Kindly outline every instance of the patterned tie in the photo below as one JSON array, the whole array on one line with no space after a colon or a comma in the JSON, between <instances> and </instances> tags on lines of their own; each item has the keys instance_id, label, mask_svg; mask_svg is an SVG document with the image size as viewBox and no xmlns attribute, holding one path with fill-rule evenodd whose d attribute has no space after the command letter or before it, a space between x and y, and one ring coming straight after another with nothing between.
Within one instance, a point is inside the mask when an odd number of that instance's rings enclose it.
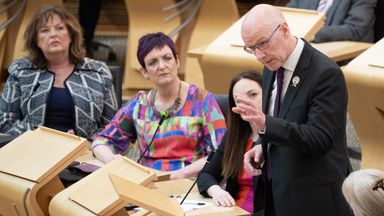
<instances>
[{"instance_id":1,"label":"patterned tie","mask_svg":"<svg viewBox=\"0 0 384 216\"><path fill-rule=\"evenodd\" d=\"M275 72L276 79L277 89L274 106L273 116L276 117L278 116L280 109L282 92L284 76L284 69L285 68L281 67ZM269 145L267 153L268 154L267 171L267 177L269 181L272 177L272 172L270 156L270 145Z\"/></svg>"},{"instance_id":2,"label":"patterned tie","mask_svg":"<svg viewBox=\"0 0 384 216\"><path fill-rule=\"evenodd\" d=\"M317 10L319 12L325 13L325 11L327 4L328 0L320 0L318 5Z\"/></svg>"}]
</instances>

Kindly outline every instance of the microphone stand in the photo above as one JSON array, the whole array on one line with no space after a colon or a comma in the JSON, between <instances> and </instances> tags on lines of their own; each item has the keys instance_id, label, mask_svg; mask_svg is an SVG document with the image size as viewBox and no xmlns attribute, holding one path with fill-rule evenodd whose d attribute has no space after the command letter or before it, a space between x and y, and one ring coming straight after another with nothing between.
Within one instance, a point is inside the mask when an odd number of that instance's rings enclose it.
<instances>
[{"instance_id":1,"label":"microphone stand","mask_svg":"<svg viewBox=\"0 0 384 216\"><path fill-rule=\"evenodd\" d=\"M161 114L161 118L156 129L150 142L147 146L147 147L144 151L140 156L138 160L137 161L138 164L144 156L145 154L151 146L154 140L155 136L157 133L160 127L165 119L168 118L168 114L169 113L165 112Z\"/></svg>"},{"instance_id":2,"label":"microphone stand","mask_svg":"<svg viewBox=\"0 0 384 216\"><path fill-rule=\"evenodd\" d=\"M198 174L196 179L192 185L189 189L185 196L183 198L181 202L180 203L181 206L185 200L190 193L192 189L193 189L197 182L200 176L202 171L204 171L207 165L212 158L215 152L214 151L210 153L206 160L206 162L203 167L199 174Z\"/></svg>"}]
</instances>

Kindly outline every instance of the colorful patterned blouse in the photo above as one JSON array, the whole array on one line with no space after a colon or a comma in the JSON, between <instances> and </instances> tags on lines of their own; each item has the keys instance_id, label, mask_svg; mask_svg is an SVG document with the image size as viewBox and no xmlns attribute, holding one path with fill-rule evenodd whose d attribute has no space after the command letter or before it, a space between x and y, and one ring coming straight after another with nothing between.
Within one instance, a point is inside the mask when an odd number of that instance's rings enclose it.
<instances>
[{"instance_id":1,"label":"colorful patterned blouse","mask_svg":"<svg viewBox=\"0 0 384 216\"><path fill-rule=\"evenodd\" d=\"M155 137L154 141L140 163L146 166L160 170L167 171L176 170L188 165L215 150L221 142L221 140L226 131L226 127L224 117L213 95L202 89L190 84L187 98L183 107L164 121L160 127ZM109 145L115 153L125 154L128 151L130 143L134 143L138 139L140 154L144 152L153 136L158 125L160 117L156 116L151 105L154 95L153 90L146 93L138 93L135 98L120 109L110 123L92 144L93 148L101 144Z\"/></svg>"},{"instance_id":2,"label":"colorful patterned blouse","mask_svg":"<svg viewBox=\"0 0 384 216\"><path fill-rule=\"evenodd\" d=\"M238 199L236 201L236 205L239 206L249 212L254 212L254 199L253 180L253 176L248 173L245 169L244 167L243 167L241 175L237 178L237 180L239 187ZM247 145L245 153L251 149L253 141L252 139L249 139Z\"/></svg>"}]
</instances>

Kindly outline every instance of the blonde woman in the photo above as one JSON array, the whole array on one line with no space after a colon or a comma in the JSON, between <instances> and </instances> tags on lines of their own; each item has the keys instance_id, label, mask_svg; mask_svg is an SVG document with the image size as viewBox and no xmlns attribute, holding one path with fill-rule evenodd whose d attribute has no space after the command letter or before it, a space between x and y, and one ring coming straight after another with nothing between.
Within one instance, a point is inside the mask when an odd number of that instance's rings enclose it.
<instances>
[{"instance_id":1,"label":"blonde woman","mask_svg":"<svg viewBox=\"0 0 384 216\"><path fill-rule=\"evenodd\" d=\"M346 178L343 184L342 189L344 195L347 201L353 210L356 216L384 216L384 171L379 170L375 169L366 169L353 172Z\"/></svg>"}]
</instances>

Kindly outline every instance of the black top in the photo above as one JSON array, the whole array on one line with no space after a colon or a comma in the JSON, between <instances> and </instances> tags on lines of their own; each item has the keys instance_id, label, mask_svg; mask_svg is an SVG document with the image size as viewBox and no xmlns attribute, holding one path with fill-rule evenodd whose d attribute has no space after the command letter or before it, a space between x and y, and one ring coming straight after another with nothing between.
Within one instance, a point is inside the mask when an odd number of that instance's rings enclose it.
<instances>
[{"instance_id":1,"label":"black top","mask_svg":"<svg viewBox=\"0 0 384 216\"><path fill-rule=\"evenodd\" d=\"M62 88L52 87L47 103L47 111L45 119L45 126L54 129L66 132L71 129L74 129L74 105L73 100L69 92L66 88Z\"/></svg>"},{"instance_id":2,"label":"black top","mask_svg":"<svg viewBox=\"0 0 384 216\"><path fill-rule=\"evenodd\" d=\"M210 161L203 170L199 173L199 177L197 183L200 194L204 196L209 197L207 193L208 188L214 185L219 185L219 182L223 179L222 172L222 161L224 156L224 152L226 136L225 135L222 139L221 143ZM257 187L264 182L257 180L260 179L256 176L253 178L254 190L258 189L262 193L254 193L254 211L259 211L255 215L262 215L263 213L262 211L264 207L263 197L259 194L263 194L263 188ZM229 192L234 199L238 199L239 186L236 178L230 177L227 181L225 190Z\"/></svg>"}]
</instances>

